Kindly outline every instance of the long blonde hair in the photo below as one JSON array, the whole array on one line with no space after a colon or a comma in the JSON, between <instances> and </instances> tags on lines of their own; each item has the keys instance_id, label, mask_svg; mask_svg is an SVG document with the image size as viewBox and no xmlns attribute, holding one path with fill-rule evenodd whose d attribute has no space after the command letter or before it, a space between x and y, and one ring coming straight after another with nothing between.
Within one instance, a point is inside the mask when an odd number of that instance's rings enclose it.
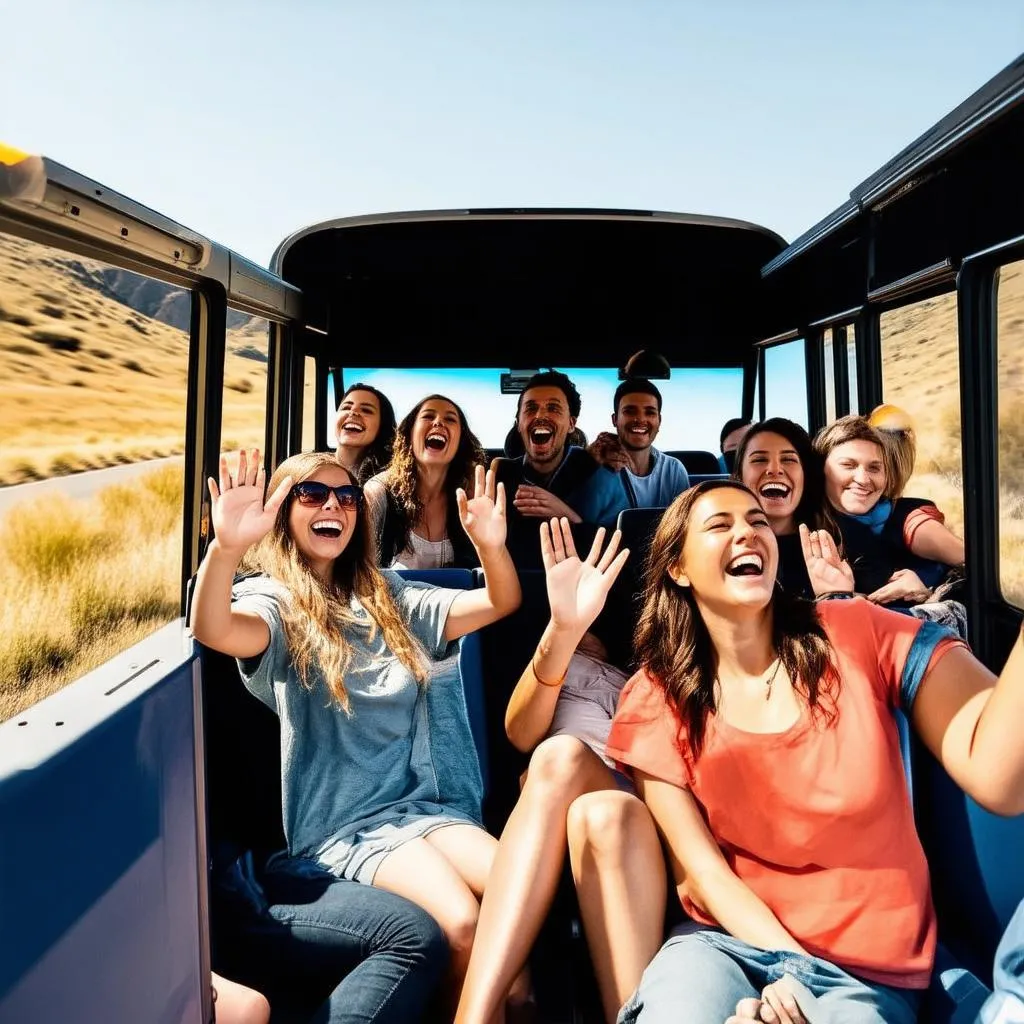
<instances>
[{"instance_id":1,"label":"long blonde hair","mask_svg":"<svg viewBox=\"0 0 1024 1024\"><path fill-rule=\"evenodd\" d=\"M296 546L289 529L288 521L292 500L291 495L281 504L272 529L255 547L246 559L246 566L263 572L287 588L289 599L281 611L288 651L302 684L312 688L311 671L318 667L335 701L347 715L352 711L343 679L353 657L353 650L345 635L346 629L367 629L371 643L378 627L388 648L422 685L429 676L424 650L412 636L391 595L390 588L373 559L368 516L360 510L355 531L344 551L333 563L331 580L327 584L314 572ZM293 485L309 478L322 468L340 468L333 453L307 452L283 460L271 477L266 492L271 495L286 476L291 476ZM369 615L369 623L357 615L350 604L354 596ZM345 470L353 485L357 481Z\"/></svg>"}]
</instances>

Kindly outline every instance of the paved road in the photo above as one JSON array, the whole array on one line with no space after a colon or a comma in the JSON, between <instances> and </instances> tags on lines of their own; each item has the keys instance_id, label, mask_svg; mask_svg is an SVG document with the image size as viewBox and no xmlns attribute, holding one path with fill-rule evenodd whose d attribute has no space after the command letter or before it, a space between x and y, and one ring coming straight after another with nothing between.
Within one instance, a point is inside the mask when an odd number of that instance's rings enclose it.
<instances>
[{"instance_id":1,"label":"paved road","mask_svg":"<svg viewBox=\"0 0 1024 1024\"><path fill-rule=\"evenodd\" d=\"M182 462L183 455L166 458L155 459L99 470L87 471L29 483L0 488L0 517L16 505L29 500L50 497L58 497L80 499L89 497L97 491L110 484L126 482L139 475L173 462Z\"/></svg>"}]
</instances>

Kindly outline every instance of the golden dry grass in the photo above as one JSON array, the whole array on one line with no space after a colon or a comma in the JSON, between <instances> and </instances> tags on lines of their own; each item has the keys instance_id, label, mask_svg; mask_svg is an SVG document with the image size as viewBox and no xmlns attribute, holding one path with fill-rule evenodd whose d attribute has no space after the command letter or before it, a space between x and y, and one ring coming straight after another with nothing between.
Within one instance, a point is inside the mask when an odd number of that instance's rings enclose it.
<instances>
[{"instance_id":1,"label":"golden dry grass","mask_svg":"<svg viewBox=\"0 0 1024 1024\"><path fill-rule=\"evenodd\" d=\"M0 408L0 485L181 453L184 445L188 334L136 312L82 280L82 272L99 272L102 264L68 256L32 242L0 234ZM266 325L252 320L229 334L225 374L223 437L233 445L263 445L267 363L239 354L246 347L267 354ZM150 289L172 289L151 281Z\"/></svg>"},{"instance_id":2,"label":"golden dry grass","mask_svg":"<svg viewBox=\"0 0 1024 1024\"><path fill-rule=\"evenodd\" d=\"M36 501L14 508L0 523L0 683L0 721L14 715L138 641L178 616L181 551L182 470L176 466L166 466L146 474L130 485L112 485L87 501Z\"/></svg>"}]
</instances>

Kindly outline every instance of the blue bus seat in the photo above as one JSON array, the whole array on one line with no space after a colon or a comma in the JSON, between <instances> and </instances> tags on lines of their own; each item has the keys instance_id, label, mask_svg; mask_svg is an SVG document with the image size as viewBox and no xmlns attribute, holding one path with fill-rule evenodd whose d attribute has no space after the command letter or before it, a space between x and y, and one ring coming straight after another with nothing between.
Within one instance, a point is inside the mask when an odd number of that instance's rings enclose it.
<instances>
[{"instance_id":1,"label":"blue bus seat","mask_svg":"<svg viewBox=\"0 0 1024 1024\"><path fill-rule=\"evenodd\" d=\"M481 638L478 631L466 635L459 641L459 668L470 726L480 767L485 797L489 788L489 764ZM423 570L398 570L398 574L405 579L451 589L474 589L480 584L474 570L462 568L443 568Z\"/></svg>"},{"instance_id":2,"label":"blue bus seat","mask_svg":"<svg viewBox=\"0 0 1024 1024\"><path fill-rule=\"evenodd\" d=\"M692 474L708 474L714 475L722 473L722 467L718 457L708 450L672 450L665 453L674 457L681 461L692 479Z\"/></svg>"}]
</instances>

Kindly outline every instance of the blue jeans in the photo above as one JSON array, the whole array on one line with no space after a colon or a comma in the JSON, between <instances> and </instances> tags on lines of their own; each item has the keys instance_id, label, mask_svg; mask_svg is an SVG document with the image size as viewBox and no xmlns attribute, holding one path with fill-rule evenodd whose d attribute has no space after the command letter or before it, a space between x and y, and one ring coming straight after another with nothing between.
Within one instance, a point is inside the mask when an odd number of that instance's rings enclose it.
<instances>
[{"instance_id":1,"label":"blue jeans","mask_svg":"<svg viewBox=\"0 0 1024 1024\"><path fill-rule=\"evenodd\" d=\"M984 1024L1016 1024L1024 1020L1024 902L1021 902L1014 914L1000 942L996 953L994 969L994 991L981 1009L979 1020Z\"/></svg>"},{"instance_id":2,"label":"blue jeans","mask_svg":"<svg viewBox=\"0 0 1024 1024\"><path fill-rule=\"evenodd\" d=\"M280 858L256 878L250 858L242 857L216 878L211 896L214 909L214 970L262 992L270 1001L275 1019L303 1019L312 1024L394 1024L420 1019L448 963L448 947L439 926L423 909L396 895L356 882L337 879L310 861Z\"/></svg>"},{"instance_id":3,"label":"blue jeans","mask_svg":"<svg viewBox=\"0 0 1024 1024\"><path fill-rule=\"evenodd\" d=\"M810 1024L915 1024L921 993L862 981L822 959L782 951L773 952L757 949L719 930L688 923L676 928L644 973L638 988L619 1013L618 1024L676 1024L684 1019L688 1024L724 1024L742 998L759 997L763 988L788 973L804 985L817 1000L816 1012L809 1014Z\"/></svg>"}]
</instances>

